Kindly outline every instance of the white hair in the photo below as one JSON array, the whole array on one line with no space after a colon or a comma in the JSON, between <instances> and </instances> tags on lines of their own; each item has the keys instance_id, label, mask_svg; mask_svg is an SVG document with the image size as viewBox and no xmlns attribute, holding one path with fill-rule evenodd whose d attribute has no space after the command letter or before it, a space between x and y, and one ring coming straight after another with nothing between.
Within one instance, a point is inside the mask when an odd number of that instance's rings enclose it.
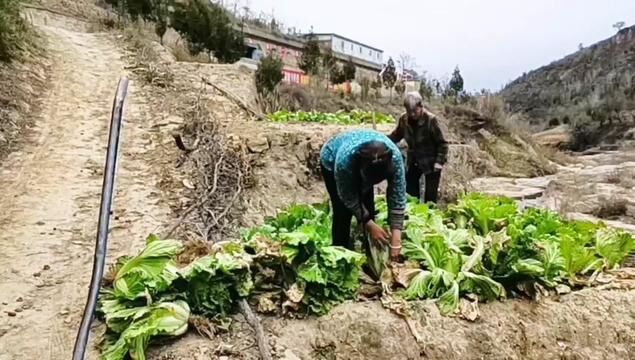
<instances>
[{"instance_id":1,"label":"white hair","mask_svg":"<svg viewBox=\"0 0 635 360\"><path fill-rule=\"evenodd\" d=\"M413 92L409 92L405 95L404 104L404 105L408 111L414 111L418 106L422 106L423 104L423 99L421 95L416 91L411 91Z\"/></svg>"}]
</instances>

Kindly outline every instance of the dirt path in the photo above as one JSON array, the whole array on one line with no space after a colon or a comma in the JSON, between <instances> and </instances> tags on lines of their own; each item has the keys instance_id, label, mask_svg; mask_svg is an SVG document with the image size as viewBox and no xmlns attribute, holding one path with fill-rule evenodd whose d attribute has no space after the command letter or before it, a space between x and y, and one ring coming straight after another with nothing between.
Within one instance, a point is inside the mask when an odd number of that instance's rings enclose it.
<instances>
[{"instance_id":1,"label":"dirt path","mask_svg":"<svg viewBox=\"0 0 635 360\"><path fill-rule=\"evenodd\" d=\"M0 271L0 360L27 359L69 359L86 295L91 269L103 167L112 99L118 79L123 73L124 65L121 54L108 34L84 32L66 19L37 14L32 17L46 36L53 63L50 82L51 88L43 102L42 112L35 120L36 127L28 144L19 152L12 154L0 169L0 243L2 247ZM143 244L142 238L167 221L169 210L161 205L145 154L152 145L143 134L149 126L147 106L138 96L134 83L130 89L123 132L123 142L118 173L109 246L109 258L130 252Z\"/></svg>"}]
</instances>

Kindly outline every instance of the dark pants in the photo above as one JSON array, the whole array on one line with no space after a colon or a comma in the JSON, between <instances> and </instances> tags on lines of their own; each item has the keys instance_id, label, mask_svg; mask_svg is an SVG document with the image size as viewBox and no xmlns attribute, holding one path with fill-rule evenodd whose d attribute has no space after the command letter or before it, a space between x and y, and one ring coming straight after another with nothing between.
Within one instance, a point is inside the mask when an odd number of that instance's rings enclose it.
<instances>
[{"instance_id":1,"label":"dark pants","mask_svg":"<svg viewBox=\"0 0 635 360\"><path fill-rule=\"evenodd\" d=\"M406 175L406 192L410 195L419 199L421 198L420 189L421 191L420 182L421 176L425 176L425 187L424 202L428 202L437 203L438 197L438 192L441 176L441 171L436 171L424 175L421 170L414 166L412 166L408 171Z\"/></svg>"},{"instance_id":2,"label":"dark pants","mask_svg":"<svg viewBox=\"0 0 635 360\"><path fill-rule=\"evenodd\" d=\"M345 247L350 250L354 250L354 239L351 239L351 223L353 214L343 203L338 194L334 174L333 172L329 171L322 166L321 168L323 177L331 202L331 206L333 214L332 233L333 245ZM375 211L374 195L372 189L365 194L359 194L361 202L370 215L374 218Z\"/></svg>"}]
</instances>

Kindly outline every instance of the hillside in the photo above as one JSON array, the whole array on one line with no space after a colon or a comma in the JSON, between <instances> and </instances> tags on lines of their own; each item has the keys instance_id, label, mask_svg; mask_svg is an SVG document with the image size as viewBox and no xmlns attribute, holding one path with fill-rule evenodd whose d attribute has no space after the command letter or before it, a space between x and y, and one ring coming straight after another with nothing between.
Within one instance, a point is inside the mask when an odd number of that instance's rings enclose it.
<instances>
[{"instance_id":1,"label":"hillside","mask_svg":"<svg viewBox=\"0 0 635 360\"><path fill-rule=\"evenodd\" d=\"M116 281L126 289L151 272L184 289L178 293L151 294L146 286L129 301L119 301L121 312L110 318L103 296L91 330L87 359L123 360L131 339L148 350L149 360L196 359L244 360L267 359L592 359L625 360L635 353L635 330L632 307L635 297L635 272L631 264L587 279L586 274L565 286L564 256L558 245L551 260L542 252L522 265L532 272L546 274L542 264L555 268L558 287L549 290L533 279L495 295L502 301L490 301L475 288L454 296L457 314L443 315L432 295L407 303L390 294L397 286L354 277L360 291L337 297L344 302L324 316L308 315L289 296L309 300L309 291L289 260L277 263L283 242L266 250L276 268L249 259L248 271L256 289L240 297L250 304L236 306L230 258L222 260L228 268L204 272L220 276L201 282L207 303L228 301L224 310L202 314L195 309L170 316L153 311L190 293L186 278L167 280L194 260L211 259L232 248L251 259L239 237L292 203L307 204L326 200L326 189L319 172L319 150L325 141L339 132L372 124L349 125L306 122L292 123L265 121L259 114L253 70L238 63L220 64L180 51L187 48L174 30L159 40L154 23L114 21L117 17L94 5L92 0L40 0L22 11L42 41L37 52L0 71L0 134L11 141L0 142L0 188L0 240L3 252L0 280L0 360L25 359L57 360L71 358L93 269L95 239L115 86L123 75L131 80L126 98L107 242L107 272L103 279L105 295ZM437 99L429 105L439 117L450 147L442 177L441 196L445 203L456 200L458 193L476 191L513 198L523 207L543 207L593 221L605 219L608 225L635 232L635 151L617 151L569 158L538 145L512 125L516 115L506 112L498 99L460 105ZM431 251L428 237L443 247L439 252L448 269L477 258L470 271L433 271L476 283L495 282L484 270L494 255L502 260L516 242L503 231L472 237L474 218L467 221L469 232L444 216L434 223L442 230L420 228L411 236ZM363 105L381 112L399 114L402 107L397 100L368 103L308 87L297 91L300 106L323 111L349 110ZM167 259L171 250L148 251L130 262L128 256L139 253L149 233L177 240L153 244L183 244L185 249L177 259ZM445 241L470 242L464 234L484 246L468 255L446 247ZM504 225L496 211L475 209L496 228ZM111 334L119 338L123 349L105 356ZM178 322L183 333L177 338L159 328ZM326 274L316 260L331 257L326 252L312 255L319 273ZM309 234L289 235L289 239L314 243ZM346 260L338 249L330 247L336 264ZM390 132L395 124L377 124L377 131ZM126 336L113 329L119 319L126 328ZM142 264L131 272L130 283L122 268ZM272 282L279 267L281 276L295 279ZM327 280L323 293L339 291ZM580 253L597 252L581 243ZM298 218L307 231L311 220ZM528 234L541 226L523 226ZM416 227L418 213L408 219ZM529 240L543 247L532 234ZM320 242L331 243L327 234ZM433 273L417 268L419 274Z\"/></svg>"},{"instance_id":2,"label":"hillside","mask_svg":"<svg viewBox=\"0 0 635 360\"><path fill-rule=\"evenodd\" d=\"M588 121L611 124L632 122L633 118L632 110L635 110L635 67L635 26L623 29L612 37L582 49L564 58L530 72L513 81L502 90L501 94L514 112L523 112L528 116L532 124L543 130L547 126Z\"/></svg>"}]
</instances>

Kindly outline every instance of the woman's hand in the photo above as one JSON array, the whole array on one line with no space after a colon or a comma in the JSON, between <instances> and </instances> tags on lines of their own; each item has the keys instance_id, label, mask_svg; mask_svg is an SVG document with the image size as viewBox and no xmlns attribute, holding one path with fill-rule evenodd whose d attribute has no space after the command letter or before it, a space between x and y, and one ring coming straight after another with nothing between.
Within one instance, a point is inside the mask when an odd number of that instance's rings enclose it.
<instances>
[{"instance_id":1,"label":"woman's hand","mask_svg":"<svg viewBox=\"0 0 635 360\"><path fill-rule=\"evenodd\" d=\"M388 245L390 237L388 233L373 221L371 219L365 226L368 233L371 239L377 247L384 245Z\"/></svg>"},{"instance_id":2,"label":"woman's hand","mask_svg":"<svg viewBox=\"0 0 635 360\"><path fill-rule=\"evenodd\" d=\"M390 257L391 261L396 262L400 261L401 247L401 231L399 230L393 229L392 232L391 236L390 249Z\"/></svg>"}]
</instances>

